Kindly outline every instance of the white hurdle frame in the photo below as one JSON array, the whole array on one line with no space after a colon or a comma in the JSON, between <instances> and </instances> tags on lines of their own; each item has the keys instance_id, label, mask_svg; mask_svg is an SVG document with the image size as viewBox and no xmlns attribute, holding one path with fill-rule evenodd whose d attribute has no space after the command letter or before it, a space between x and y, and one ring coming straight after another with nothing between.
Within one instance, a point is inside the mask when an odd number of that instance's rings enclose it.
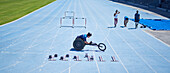
<instances>
[{"instance_id":1,"label":"white hurdle frame","mask_svg":"<svg viewBox=\"0 0 170 73\"><path fill-rule=\"evenodd\" d=\"M74 19L75 13L74 11L66 11L65 10L64 17L73 17ZM72 13L74 15L70 16L67 16L67 13Z\"/></svg>"},{"instance_id":2,"label":"white hurdle frame","mask_svg":"<svg viewBox=\"0 0 170 73\"><path fill-rule=\"evenodd\" d=\"M60 29L62 26L62 19L72 19L72 28L74 28L74 18L72 17L67 17L69 16L65 17L61 17L60 20Z\"/></svg>"},{"instance_id":3,"label":"white hurdle frame","mask_svg":"<svg viewBox=\"0 0 170 73\"><path fill-rule=\"evenodd\" d=\"M86 29L86 25L87 21L86 18L83 18L77 17L73 19L84 19L84 26ZM72 22L75 23L75 22L76 21Z\"/></svg>"}]
</instances>

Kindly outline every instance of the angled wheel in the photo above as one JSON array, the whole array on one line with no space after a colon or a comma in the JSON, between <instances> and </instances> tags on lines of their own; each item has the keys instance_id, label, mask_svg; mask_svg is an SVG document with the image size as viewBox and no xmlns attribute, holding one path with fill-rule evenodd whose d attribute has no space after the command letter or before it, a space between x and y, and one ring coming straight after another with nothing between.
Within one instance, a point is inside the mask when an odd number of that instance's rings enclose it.
<instances>
[{"instance_id":1,"label":"angled wheel","mask_svg":"<svg viewBox=\"0 0 170 73\"><path fill-rule=\"evenodd\" d=\"M80 38L76 39L73 43L73 45L74 49L79 51L83 49L85 45L84 41L81 39Z\"/></svg>"},{"instance_id":2,"label":"angled wheel","mask_svg":"<svg viewBox=\"0 0 170 73\"><path fill-rule=\"evenodd\" d=\"M101 51L105 51L106 49L106 45L104 43L100 43L99 42L98 47Z\"/></svg>"}]
</instances>

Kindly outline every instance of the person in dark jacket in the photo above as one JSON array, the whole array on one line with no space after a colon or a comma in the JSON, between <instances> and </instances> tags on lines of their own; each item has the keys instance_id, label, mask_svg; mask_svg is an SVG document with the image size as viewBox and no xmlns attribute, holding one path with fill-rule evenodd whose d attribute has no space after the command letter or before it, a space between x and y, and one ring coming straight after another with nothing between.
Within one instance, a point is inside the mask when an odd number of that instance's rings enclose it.
<instances>
[{"instance_id":1,"label":"person in dark jacket","mask_svg":"<svg viewBox=\"0 0 170 73\"><path fill-rule=\"evenodd\" d=\"M137 9L135 16L135 28L137 28L140 20L140 14L139 14Z\"/></svg>"}]
</instances>

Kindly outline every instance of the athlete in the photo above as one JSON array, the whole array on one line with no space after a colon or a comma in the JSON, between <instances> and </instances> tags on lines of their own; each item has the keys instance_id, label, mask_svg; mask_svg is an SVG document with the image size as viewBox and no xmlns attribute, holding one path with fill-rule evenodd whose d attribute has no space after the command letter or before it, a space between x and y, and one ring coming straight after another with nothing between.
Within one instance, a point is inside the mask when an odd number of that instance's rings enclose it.
<instances>
[{"instance_id":1,"label":"athlete","mask_svg":"<svg viewBox=\"0 0 170 73\"><path fill-rule=\"evenodd\" d=\"M126 27L129 19L126 15L124 18L124 27Z\"/></svg>"},{"instance_id":2,"label":"athlete","mask_svg":"<svg viewBox=\"0 0 170 73\"><path fill-rule=\"evenodd\" d=\"M86 43L84 44L91 44L93 42L88 42L87 43L86 38L90 38L92 35L92 34L88 32L87 34L83 34L76 37L76 39L80 38L81 39Z\"/></svg>"},{"instance_id":3,"label":"athlete","mask_svg":"<svg viewBox=\"0 0 170 73\"><path fill-rule=\"evenodd\" d=\"M134 19L135 17L135 28L137 28L140 20L140 13L139 15L138 11L137 9Z\"/></svg>"},{"instance_id":4,"label":"athlete","mask_svg":"<svg viewBox=\"0 0 170 73\"><path fill-rule=\"evenodd\" d=\"M114 26L115 28L118 22L118 14L120 13L117 9L114 14Z\"/></svg>"}]
</instances>

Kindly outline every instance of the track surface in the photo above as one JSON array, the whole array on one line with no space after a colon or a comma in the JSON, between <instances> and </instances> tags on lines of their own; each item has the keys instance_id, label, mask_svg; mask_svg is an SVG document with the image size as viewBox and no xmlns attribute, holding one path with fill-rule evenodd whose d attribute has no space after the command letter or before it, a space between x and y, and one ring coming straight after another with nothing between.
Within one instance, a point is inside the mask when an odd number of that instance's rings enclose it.
<instances>
[{"instance_id":1,"label":"track surface","mask_svg":"<svg viewBox=\"0 0 170 73\"><path fill-rule=\"evenodd\" d=\"M170 47L169 47L160 41L148 34L142 30L150 30L147 28L143 29L139 28L134 30L134 22L129 21L128 26L129 27L123 28L123 18L125 15L132 18L135 13L136 9L131 9L133 8L123 6L106 0L58 0L26 16L16 21L12 22L0 27L0 73L157 73L170 73ZM104 52L98 51L97 47L86 46L83 51L76 51L70 50L72 47L72 43L76 36L88 32L93 33L93 36L87 41L101 42L105 43L108 49ZM76 12L75 17L83 17L87 18L87 29L79 27L74 28L66 27L60 28L60 17L63 17L65 11L72 11ZM117 9L121 12L119 16L119 22L117 28L112 28L113 24L113 12ZM149 18L147 19L162 18L157 16L141 11L140 10L141 18ZM59 55L56 61L48 61L48 55L53 55L56 53ZM88 62L86 58L84 58L85 53L87 53L94 56L94 61ZM70 55L69 61L60 61L59 57L67 54L71 54ZM75 61L71 58L75 55L78 55L82 61ZM115 56L119 62L111 62L111 56ZM100 62L98 58L101 55L106 62Z\"/></svg>"}]
</instances>

